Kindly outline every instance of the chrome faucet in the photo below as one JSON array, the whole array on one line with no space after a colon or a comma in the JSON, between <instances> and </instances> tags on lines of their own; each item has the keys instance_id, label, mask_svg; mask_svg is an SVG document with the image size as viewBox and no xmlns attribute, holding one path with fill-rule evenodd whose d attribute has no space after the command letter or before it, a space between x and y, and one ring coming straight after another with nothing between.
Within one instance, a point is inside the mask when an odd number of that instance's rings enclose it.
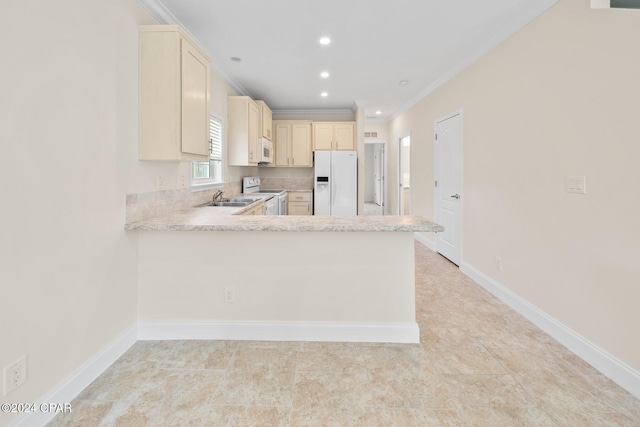
<instances>
[{"instance_id":1,"label":"chrome faucet","mask_svg":"<svg viewBox=\"0 0 640 427\"><path fill-rule=\"evenodd\" d=\"M217 190L215 194L213 196L212 203L214 203L222 199L223 191L221 190Z\"/></svg>"}]
</instances>

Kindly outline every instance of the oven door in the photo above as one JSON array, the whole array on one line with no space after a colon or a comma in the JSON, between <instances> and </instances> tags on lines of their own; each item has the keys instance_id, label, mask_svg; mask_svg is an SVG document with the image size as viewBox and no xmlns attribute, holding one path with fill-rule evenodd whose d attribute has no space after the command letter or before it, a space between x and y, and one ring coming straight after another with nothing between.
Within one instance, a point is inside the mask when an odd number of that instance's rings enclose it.
<instances>
[{"instance_id":1,"label":"oven door","mask_svg":"<svg viewBox=\"0 0 640 427\"><path fill-rule=\"evenodd\" d=\"M259 153L259 163L272 163L273 159L274 151L272 142L264 138L259 138L259 145L260 148Z\"/></svg>"}]
</instances>

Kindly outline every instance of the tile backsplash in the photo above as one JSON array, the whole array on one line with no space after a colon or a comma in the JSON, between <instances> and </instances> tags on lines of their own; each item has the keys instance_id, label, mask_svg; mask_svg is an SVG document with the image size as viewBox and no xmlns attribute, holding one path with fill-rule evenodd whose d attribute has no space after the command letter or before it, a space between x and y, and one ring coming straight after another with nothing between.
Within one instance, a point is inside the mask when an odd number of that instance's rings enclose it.
<instances>
[{"instance_id":1,"label":"tile backsplash","mask_svg":"<svg viewBox=\"0 0 640 427\"><path fill-rule=\"evenodd\" d=\"M239 182L237 183L226 183L223 187L204 191L192 192L190 188L186 188L131 194L126 194L126 223L131 223L157 216L165 215L178 210L203 204L212 199L214 193L219 189L224 190L224 197L232 197L241 193L241 186Z\"/></svg>"},{"instance_id":2,"label":"tile backsplash","mask_svg":"<svg viewBox=\"0 0 640 427\"><path fill-rule=\"evenodd\" d=\"M308 190L313 188L313 176L308 177L283 178L277 177L265 177L261 178L261 188L266 189L274 189L297 190Z\"/></svg>"},{"instance_id":3,"label":"tile backsplash","mask_svg":"<svg viewBox=\"0 0 640 427\"><path fill-rule=\"evenodd\" d=\"M126 223L132 223L153 217L164 215L183 209L203 204L210 200L218 188L204 191L193 192L188 188L130 194L126 194ZM261 187L265 189L308 190L313 189L313 176L305 177L282 178L278 177L265 177L261 179ZM224 197L232 197L242 193L241 182L233 183L227 183L221 188L224 192Z\"/></svg>"}]
</instances>

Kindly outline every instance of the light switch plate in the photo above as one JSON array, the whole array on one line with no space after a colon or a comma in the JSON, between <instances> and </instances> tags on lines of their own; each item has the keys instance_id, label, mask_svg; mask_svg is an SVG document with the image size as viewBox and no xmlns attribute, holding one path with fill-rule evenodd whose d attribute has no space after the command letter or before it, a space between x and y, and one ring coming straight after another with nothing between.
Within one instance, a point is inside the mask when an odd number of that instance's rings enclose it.
<instances>
[{"instance_id":1,"label":"light switch plate","mask_svg":"<svg viewBox=\"0 0 640 427\"><path fill-rule=\"evenodd\" d=\"M567 176L566 185L566 191L569 193L586 194L586 176Z\"/></svg>"}]
</instances>

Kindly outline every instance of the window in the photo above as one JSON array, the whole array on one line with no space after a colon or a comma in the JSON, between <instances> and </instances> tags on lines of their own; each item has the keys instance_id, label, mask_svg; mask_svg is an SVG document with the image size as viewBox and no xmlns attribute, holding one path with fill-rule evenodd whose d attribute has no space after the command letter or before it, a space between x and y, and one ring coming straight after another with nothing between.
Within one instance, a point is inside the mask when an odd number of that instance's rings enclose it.
<instances>
[{"instance_id":1,"label":"window","mask_svg":"<svg viewBox=\"0 0 640 427\"><path fill-rule=\"evenodd\" d=\"M223 172L222 174L223 164L222 160L223 156L222 142L223 140L223 120L213 115L210 118L210 161L200 162L196 161L192 162L192 188L203 189L209 188L214 184L219 184L223 182Z\"/></svg>"}]
</instances>

